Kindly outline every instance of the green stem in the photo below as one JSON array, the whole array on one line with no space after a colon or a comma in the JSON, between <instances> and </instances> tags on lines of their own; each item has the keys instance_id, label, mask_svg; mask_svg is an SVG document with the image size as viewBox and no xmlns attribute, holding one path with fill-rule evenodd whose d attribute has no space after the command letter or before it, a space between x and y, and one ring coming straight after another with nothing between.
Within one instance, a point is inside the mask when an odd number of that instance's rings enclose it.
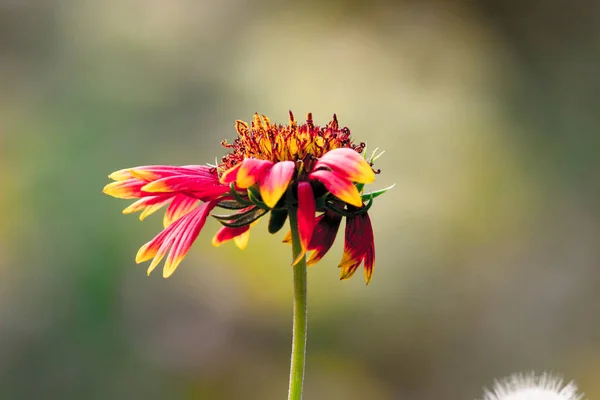
<instances>
[{"instance_id":1,"label":"green stem","mask_svg":"<svg viewBox=\"0 0 600 400\"><path fill-rule=\"evenodd\" d=\"M300 400L302 397L306 352L307 324L307 281L306 256L304 255L298 263L293 267L294 287L293 318L293 331L291 361L288 400ZM289 216L292 238L293 260L297 259L302 251L298 229L297 212L297 208L290 205Z\"/></svg>"}]
</instances>

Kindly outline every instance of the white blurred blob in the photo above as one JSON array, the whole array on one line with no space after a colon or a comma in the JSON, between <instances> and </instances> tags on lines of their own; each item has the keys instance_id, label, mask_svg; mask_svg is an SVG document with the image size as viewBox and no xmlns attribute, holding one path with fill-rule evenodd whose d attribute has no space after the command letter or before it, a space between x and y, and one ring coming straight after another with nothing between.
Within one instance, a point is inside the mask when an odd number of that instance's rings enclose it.
<instances>
[{"instance_id":1,"label":"white blurred blob","mask_svg":"<svg viewBox=\"0 0 600 400\"><path fill-rule=\"evenodd\" d=\"M584 394L578 394L577 386L572 381L564 386L562 378L545 373L538 377L532 373L527 375L521 374L516 374L496 382L491 392L486 390L483 400L584 400Z\"/></svg>"}]
</instances>

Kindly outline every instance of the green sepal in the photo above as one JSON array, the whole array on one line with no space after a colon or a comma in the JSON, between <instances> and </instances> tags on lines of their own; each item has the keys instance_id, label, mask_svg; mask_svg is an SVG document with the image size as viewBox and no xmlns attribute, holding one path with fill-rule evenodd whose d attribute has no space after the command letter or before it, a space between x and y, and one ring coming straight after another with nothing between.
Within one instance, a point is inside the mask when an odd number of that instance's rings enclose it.
<instances>
[{"instance_id":1,"label":"green sepal","mask_svg":"<svg viewBox=\"0 0 600 400\"><path fill-rule=\"evenodd\" d=\"M363 201L367 200L370 198L374 199L375 198L383 194L387 191L391 189L396 185L394 184L390 186L389 187L372 192L364 194L361 196Z\"/></svg>"},{"instance_id":2,"label":"green sepal","mask_svg":"<svg viewBox=\"0 0 600 400\"><path fill-rule=\"evenodd\" d=\"M363 214L367 212L371 207L373 203L373 199L370 195L368 199L369 201L364 207L359 209L356 211L348 211L341 209L337 207L331 203L326 203L325 207L329 210L334 212L345 217L352 217L354 216Z\"/></svg>"},{"instance_id":3,"label":"green sepal","mask_svg":"<svg viewBox=\"0 0 600 400\"><path fill-rule=\"evenodd\" d=\"M223 200L217 204L218 207L229 210L239 210L248 207L248 205L244 204L241 203L236 200Z\"/></svg>"},{"instance_id":4,"label":"green sepal","mask_svg":"<svg viewBox=\"0 0 600 400\"><path fill-rule=\"evenodd\" d=\"M233 228L237 228L248 225L262 217L262 216L269 211L264 209L256 208L251 211L253 212L248 213L243 216L232 222L222 221L224 220L218 220L221 224L227 227Z\"/></svg>"},{"instance_id":5,"label":"green sepal","mask_svg":"<svg viewBox=\"0 0 600 400\"><path fill-rule=\"evenodd\" d=\"M315 199L315 206L317 210L321 210L321 209L325 208L326 204L327 201L330 196L330 194L328 191L326 194L322 196Z\"/></svg>"},{"instance_id":6,"label":"green sepal","mask_svg":"<svg viewBox=\"0 0 600 400\"><path fill-rule=\"evenodd\" d=\"M284 225L288 216L288 212L287 209L280 209L276 210L272 210L270 216L268 225L268 229L269 233L274 234L278 232Z\"/></svg>"},{"instance_id":7,"label":"green sepal","mask_svg":"<svg viewBox=\"0 0 600 400\"><path fill-rule=\"evenodd\" d=\"M212 214L210 215L213 217L218 220L223 221L235 221L255 211L257 207L253 207L248 210L236 213L226 215Z\"/></svg>"},{"instance_id":8,"label":"green sepal","mask_svg":"<svg viewBox=\"0 0 600 400\"><path fill-rule=\"evenodd\" d=\"M235 184L233 181L230 185L230 193L240 204L244 204L247 206L251 205L252 203L245 199L243 199L235 189Z\"/></svg>"},{"instance_id":9,"label":"green sepal","mask_svg":"<svg viewBox=\"0 0 600 400\"><path fill-rule=\"evenodd\" d=\"M248 188L248 197L251 203L265 210L269 210L270 208L263 202L262 201L259 190L256 186L251 186L253 187Z\"/></svg>"}]
</instances>

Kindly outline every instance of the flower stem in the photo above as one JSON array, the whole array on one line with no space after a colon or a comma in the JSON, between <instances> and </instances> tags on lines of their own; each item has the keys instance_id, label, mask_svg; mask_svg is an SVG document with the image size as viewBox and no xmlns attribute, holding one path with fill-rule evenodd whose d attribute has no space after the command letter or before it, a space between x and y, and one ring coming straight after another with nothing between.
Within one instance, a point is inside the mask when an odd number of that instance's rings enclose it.
<instances>
[{"instance_id":1,"label":"flower stem","mask_svg":"<svg viewBox=\"0 0 600 400\"><path fill-rule=\"evenodd\" d=\"M306 256L304 255L293 268L294 286L293 317L293 331L291 361L289 384L288 400L300 400L302 396L306 354L307 322L307 283ZM292 238L293 260L296 260L302 252L298 228L297 213L297 208L290 206L289 215Z\"/></svg>"}]
</instances>

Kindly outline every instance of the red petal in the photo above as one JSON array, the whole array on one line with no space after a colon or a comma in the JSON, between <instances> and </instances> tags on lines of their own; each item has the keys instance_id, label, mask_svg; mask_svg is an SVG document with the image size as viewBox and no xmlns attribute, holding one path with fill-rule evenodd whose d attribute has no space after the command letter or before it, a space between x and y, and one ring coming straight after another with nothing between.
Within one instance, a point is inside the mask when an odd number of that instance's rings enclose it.
<instances>
[{"instance_id":1,"label":"red petal","mask_svg":"<svg viewBox=\"0 0 600 400\"><path fill-rule=\"evenodd\" d=\"M322 182L329 191L337 198L347 203L357 207L361 207L363 203L360 194L355 186L351 181L344 178L344 177L333 171L318 170L313 172L308 176L312 179L316 179Z\"/></svg>"},{"instance_id":2,"label":"red petal","mask_svg":"<svg viewBox=\"0 0 600 400\"><path fill-rule=\"evenodd\" d=\"M308 249L315 227L315 218L316 206L312 188L309 182L300 182L298 185L298 212L297 216L300 240L304 253Z\"/></svg>"},{"instance_id":3,"label":"red petal","mask_svg":"<svg viewBox=\"0 0 600 400\"><path fill-rule=\"evenodd\" d=\"M374 181L375 177L374 171L366 160L358 153L354 150L349 148L338 148L330 151L320 158L315 165L315 170L323 167L327 167L342 177L353 182L364 183L370 183Z\"/></svg>"},{"instance_id":4,"label":"red petal","mask_svg":"<svg viewBox=\"0 0 600 400\"><path fill-rule=\"evenodd\" d=\"M367 286L369 284L372 276L375 260L375 250L374 243L373 241L367 250L364 261L364 275Z\"/></svg>"},{"instance_id":5,"label":"red petal","mask_svg":"<svg viewBox=\"0 0 600 400\"><path fill-rule=\"evenodd\" d=\"M347 279L351 277L361 263L366 257L372 246L373 250L369 267L371 270L369 273L369 280L371 275L374 260L374 242L372 228L369 216L367 213L347 218L345 236L344 252L339 268L341 268L340 275L340 279Z\"/></svg>"},{"instance_id":6,"label":"red petal","mask_svg":"<svg viewBox=\"0 0 600 400\"><path fill-rule=\"evenodd\" d=\"M313 265L319 261L329 250L332 246L337 235L341 221L341 216L332 212L328 211L316 218L316 223L310 243L307 250L314 250L307 262L307 265Z\"/></svg>"},{"instance_id":7,"label":"red petal","mask_svg":"<svg viewBox=\"0 0 600 400\"><path fill-rule=\"evenodd\" d=\"M263 202L270 208L274 208L281 197L285 192L294 174L295 168L295 163L291 161L282 161L274 164L265 174L260 183L260 191Z\"/></svg>"}]
</instances>

